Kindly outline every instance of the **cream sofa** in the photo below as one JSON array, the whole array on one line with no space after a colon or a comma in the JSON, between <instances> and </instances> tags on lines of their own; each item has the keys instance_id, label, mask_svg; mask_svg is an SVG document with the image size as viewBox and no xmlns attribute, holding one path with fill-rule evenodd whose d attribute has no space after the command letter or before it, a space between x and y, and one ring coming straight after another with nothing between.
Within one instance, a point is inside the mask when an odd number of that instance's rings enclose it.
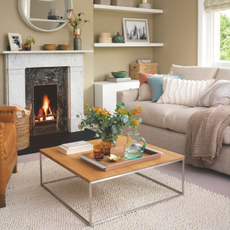
<instances>
[{"instance_id":1,"label":"cream sofa","mask_svg":"<svg viewBox=\"0 0 230 230\"><path fill-rule=\"evenodd\" d=\"M129 89L131 90L119 91L117 93L117 101L125 102L125 108L128 110L138 105L143 107L141 117L143 120L138 129L141 134L146 140L149 143L162 148L179 153L184 155L184 151L186 138L186 130L190 116L197 111L205 108L203 107L192 107L174 104L161 104L149 101L139 101L138 98L139 89ZM174 75L182 74L184 80L202 80L215 79L215 81L222 79L230 80L230 69L225 68L211 67L181 66L172 65L170 72ZM213 165L209 167L210 169L230 175L230 125L224 131L223 145L219 156ZM127 130L125 128L124 133L126 134Z\"/></svg>"}]
</instances>

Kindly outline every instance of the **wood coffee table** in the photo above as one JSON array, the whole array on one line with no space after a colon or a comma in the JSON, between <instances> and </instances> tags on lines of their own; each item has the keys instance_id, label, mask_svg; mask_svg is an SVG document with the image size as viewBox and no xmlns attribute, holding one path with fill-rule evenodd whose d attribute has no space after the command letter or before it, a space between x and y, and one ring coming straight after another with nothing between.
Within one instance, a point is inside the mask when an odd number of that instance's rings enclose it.
<instances>
[{"instance_id":1,"label":"wood coffee table","mask_svg":"<svg viewBox=\"0 0 230 230\"><path fill-rule=\"evenodd\" d=\"M42 187L44 188L76 215L80 217L84 220L91 226L102 223L132 212L140 210L159 203L179 196L184 195L184 156L149 144L147 144L148 147L153 148L164 153L161 158L153 160L114 170L106 172L83 160L76 154L66 156L66 155L58 151L56 147L40 149L40 182ZM106 219L95 222L93 222L93 218L92 201L93 197L92 190L92 186L97 183L104 181L109 180L123 176L131 175L129 174L135 174L143 177L150 180L175 192L177 194L170 197L161 200L120 214ZM89 189L89 220L87 220L62 200L49 189L46 184L57 182L63 179L53 181L43 182L42 161L42 154L74 174L76 178L76 176L81 178L88 183ZM158 167L169 164L173 163L182 161L182 190L180 191L173 188L155 180L144 175L140 173L141 171ZM125 144L127 139L125 136L119 136L117 143L117 146L121 146ZM102 141L100 139L88 141L93 144L98 144ZM69 179L74 177L63 178L65 179Z\"/></svg>"}]
</instances>

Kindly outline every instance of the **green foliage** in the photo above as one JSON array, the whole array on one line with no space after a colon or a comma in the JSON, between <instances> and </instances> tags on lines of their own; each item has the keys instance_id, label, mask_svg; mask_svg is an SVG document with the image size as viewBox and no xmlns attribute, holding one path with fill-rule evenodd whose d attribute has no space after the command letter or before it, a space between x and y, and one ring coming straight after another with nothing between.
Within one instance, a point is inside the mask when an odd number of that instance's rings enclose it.
<instances>
[{"instance_id":1,"label":"green foliage","mask_svg":"<svg viewBox=\"0 0 230 230\"><path fill-rule=\"evenodd\" d=\"M100 137L101 135L106 139L112 140L112 141L117 139L118 135L122 134L123 130L123 126L129 127L129 128L133 127L135 132L142 120L141 118L136 119L135 115L139 115L141 112L142 108L141 106L137 106L137 108L132 109L128 112L125 108L124 110L125 105L124 103L118 102L116 106L115 112L112 114L108 111L97 106L95 107L90 108L88 104L86 105L84 113L84 117L79 125L79 128L82 129L86 126L94 127L93 126L93 125L97 125L96 137ZM77 115L78 119L81 116Z\"/></svg>"},{"instance_id":2,"label":"green foliage","mask_svg":"<svg viewBox=\"0 0 230 230\"><path fill-rule=\"evenodd\" d=\"M29 36L26 40L26 44L27 42L30 46L32 43L35 44L35 40L34 37Z\"/></svg>"},{"instance_id":3,"label":"green foliage","mask_svg":"<svg viewBox=\"0 0 230 230\"><path fill-rule=\"evenodd\" d=\"M221 13L220 16L220 60L230 61L230 20L226 15Z\"/></svg>"}]
</instances>

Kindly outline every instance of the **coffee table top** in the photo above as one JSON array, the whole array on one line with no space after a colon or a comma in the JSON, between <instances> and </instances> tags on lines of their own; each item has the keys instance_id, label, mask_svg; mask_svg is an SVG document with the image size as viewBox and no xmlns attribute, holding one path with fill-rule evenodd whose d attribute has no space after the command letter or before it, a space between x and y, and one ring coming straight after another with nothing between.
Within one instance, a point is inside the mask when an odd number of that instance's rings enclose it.
<instances>
[{"instance_id":1,"label":"coffee table top","mask_svg":"<svg viewBox=\"0 0 230 230\"><path fill-rule=\"evenodd\" d=\"M146 145L149 147L164 152L161 158L141 163L136 164L131 166L125 167L110 171L106 172L91 164L81 159L78 154L66 155L62 153L57 150L57 146L55 147L40 149L40 153L44 155L65 168L88 182L92 182L120 175L147 168L153 166L159 165L181 160L185 157L184 156L161 148L148 144ZM126 144L127 137L123 136L119 136L117 142L117 146L121 146ZM101 141L101 139L97 139L95 140L87 141L93 144L99 144Z\"/></svg>"}]
</instances>

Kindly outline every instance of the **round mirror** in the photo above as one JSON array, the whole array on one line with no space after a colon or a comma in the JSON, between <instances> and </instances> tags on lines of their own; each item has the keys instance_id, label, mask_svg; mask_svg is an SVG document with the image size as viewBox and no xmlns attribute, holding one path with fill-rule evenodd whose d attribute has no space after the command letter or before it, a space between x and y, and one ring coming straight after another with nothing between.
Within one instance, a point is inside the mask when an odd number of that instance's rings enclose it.
<instances>
[{"instance_id":1,"label":"round mirror","mask_svg":"<svg viewBox=\"0 0 230 230\"><path fill-rule=\"evenodd\" d=\"M55 31L61 29L67 22L67 20L65 20L71 16L71 12L68 10L73 8L72 0L18 0L18 6L19 12L24 22L30 27L36 30L46 32L50 32Z\"/></svg>"}]
</instances>

